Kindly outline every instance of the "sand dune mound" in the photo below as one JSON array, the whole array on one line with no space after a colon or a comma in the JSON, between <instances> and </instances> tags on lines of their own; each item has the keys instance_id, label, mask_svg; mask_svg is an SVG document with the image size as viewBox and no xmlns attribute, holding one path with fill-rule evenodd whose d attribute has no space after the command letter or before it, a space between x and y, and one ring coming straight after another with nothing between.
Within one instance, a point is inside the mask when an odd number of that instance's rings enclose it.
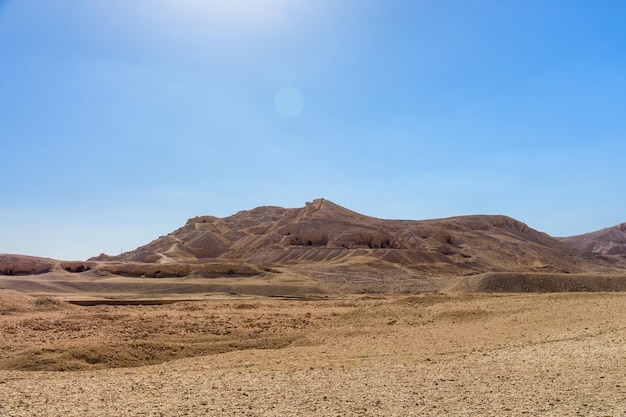
<instances>
[{"instance_id":1,"label":"sand dune mound","mask_svg":"<svg viewBox=\"0 0 626 417\"><path fill-rule=\"evenodd\" d=\"M452 292L481 293L516 293L523 292L532 293L559 292L607 292L626 291L626 275L605 275L569 274L521 273L486 273L469 277L463 277L445 290Z\"/></svg>"},{"instance_id":2,"label":"sand dune mound","mask_svg":"<svg viewBox=\"0 0 626 417\"><path fill-rule=\"evenodd\" d=\"M72 307L70 305L54 298L46 297L36 297L15 291L7 290L0 290L0 315L5 315L15 313L20 313L32 311L53 311Z\"/></svg>"}]
</instances>

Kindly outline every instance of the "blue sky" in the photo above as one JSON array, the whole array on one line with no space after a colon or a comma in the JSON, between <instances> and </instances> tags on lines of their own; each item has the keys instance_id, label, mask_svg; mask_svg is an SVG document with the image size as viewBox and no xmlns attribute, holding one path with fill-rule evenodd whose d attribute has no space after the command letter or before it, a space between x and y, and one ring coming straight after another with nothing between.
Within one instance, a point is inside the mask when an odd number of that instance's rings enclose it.
<instances>
[{"instance_id":1,"label":"blue sky","mask_svg":"<svg viewBox=\"0 0 626 417\"><path fill-rule=\"evenodd\" d=\"M577 235L626 221L624 188L626 137L626 3L622 1L498 0L228 0L0 0L0 141L1 147L0 253L19 253L63 259L84 259L102 252L114 254L140 246L183 225L188 217L211 214L222 217L262 205L296 207L321 196L361 213L384 218L425 219L471 214L506 214L554 236Z\"/></svg>"}]
</instances>

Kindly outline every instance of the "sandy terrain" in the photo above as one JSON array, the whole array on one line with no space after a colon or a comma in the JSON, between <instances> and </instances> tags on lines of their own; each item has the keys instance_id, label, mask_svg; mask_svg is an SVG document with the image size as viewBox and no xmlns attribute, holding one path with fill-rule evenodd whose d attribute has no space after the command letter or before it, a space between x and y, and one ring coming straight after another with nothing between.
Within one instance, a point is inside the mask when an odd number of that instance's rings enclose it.
<instances>
[{"instance_id":1,"label":"sandy terrain","mask_svg":"<svg viewBox=\"0 0 626 417\"><path fill-rule=\"evenodd\" d=\"M194 416L219 415L270 416L300 415L327 416L543 415L626 416L626 293L497 294L483 295L354 296L307 301L213 295L213 299L162 305L115 306L76 306L45 297L34 297L0 290L0 416Z\"/></svg>"}]
</instances>

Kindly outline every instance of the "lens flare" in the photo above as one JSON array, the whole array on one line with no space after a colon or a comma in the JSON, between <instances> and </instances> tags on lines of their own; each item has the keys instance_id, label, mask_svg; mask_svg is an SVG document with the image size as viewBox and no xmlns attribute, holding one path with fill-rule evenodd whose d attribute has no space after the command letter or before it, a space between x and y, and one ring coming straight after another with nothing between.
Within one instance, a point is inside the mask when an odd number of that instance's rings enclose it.
<instances>
[{"instance_id":1,"label":"lens flare","mask_svg":"<svg viewBox=\"0 0 626 417\"><path fill-rule=\"evenodd\" d=\"M302 93L297 88L291 87L282 87L275 95L275 105L278 112L285 117L294 117L301 113L304 106L304 99Z\"/></svg>"}]
</instances>

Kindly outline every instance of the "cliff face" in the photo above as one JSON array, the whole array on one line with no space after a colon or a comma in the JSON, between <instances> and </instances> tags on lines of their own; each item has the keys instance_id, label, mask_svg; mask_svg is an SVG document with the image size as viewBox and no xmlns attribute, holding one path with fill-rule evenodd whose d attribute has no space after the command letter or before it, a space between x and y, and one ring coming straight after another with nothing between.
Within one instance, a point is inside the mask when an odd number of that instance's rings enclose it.
<instances>
[{"instance_id":1,"label":"cliff face","mask_svg":"<svg viewBox=\"0 0 626 417\"><path fill-rule=\"evenodd\" d=\"M353 268L365 265L390 266L396 270L402 268L429 274L462 274L498 271L584 272L597 267L593 255L585 254L514 219L504 216L467 216L423 221L378 219L356 213L324 199L318 199L300 208L260 207L223 218L204 216L189 219L183 227L131 252L105 259L110 262L128 262L158 264L210 262L238 262L263 268L270 267L310 265L312 269L331 266Z\"/></svg>"}]
</instances>

